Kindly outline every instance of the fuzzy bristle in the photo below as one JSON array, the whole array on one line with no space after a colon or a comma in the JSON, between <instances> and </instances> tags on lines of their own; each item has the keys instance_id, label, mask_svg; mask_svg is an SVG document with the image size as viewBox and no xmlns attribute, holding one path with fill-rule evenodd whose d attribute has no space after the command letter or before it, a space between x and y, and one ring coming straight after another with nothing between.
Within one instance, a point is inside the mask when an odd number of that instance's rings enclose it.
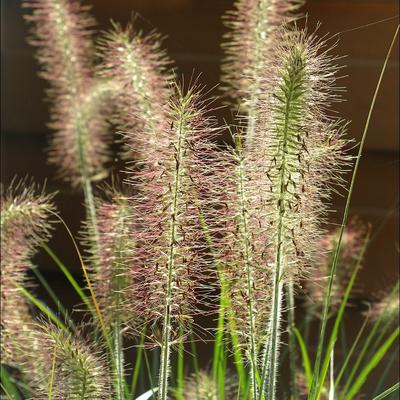
<instances>
[{"instance_id":1,"label":"fuzzy bristle","mask_svg":"<svg viewBox=\"0 0 400 400\"><path fill-rule=\"evenodd\" d=\"M185 95L177 85L174 94L170 99L167 116L167 128L158 133L158 156L156 164L153 159L143 160L142 168L132 179L138 193L133 199L135 220L137 225L137 245L134 256L134 278L139 279L141 284L133 286L138 290L133 296L142 296L144 301L138 302L136 315L142 316L145 321L151 321L154 328L159 327L160 331L153 329L153 339L162 346L159 399L165 399L169 365L169 348L179 335L179 326L187 326L197 312L197 302L204 300L209 293L206 279L210 279L210 274L207 275L208 263L204 256L206 249L200 225L200 215L198 199L207 187L207 175L212 167L209 162L208 155L212 146L209 141L214 132L213 123L204 116L204 104L198 92L191 87Z\"/></svg>"},{"instance_id":2,"label":"fuzzy bristle","mask_svg":"<svg viewBox=\"0 0 400 400\"><path fill-rule=\"evenodd\" d=\"M304 2L303 0L236 0L235 5L235 10L228 12L225 17L225 23L229 30L226 34L223 46L225 51L225 61L223 65L222 81L225 85L224 90L229 97L240 103L244 101L241 105L244 111L255 106L249 102L255 103L262 92L258 78L261 77L266 66L265 59L273 44L273 32L283 24L287 23L296 18L296 12Z\"/></svg>"},{"instance_id":3,"label":"fuzzy bristle","mask_svg":"<svg viewBox=\"0 0 400 400\"><path fill-rule=\"evenodd\" d=\"M36 398L45 400L49 398L50 390L54 399L74 399L97 400L112 400L112 395L109 376L109 368L100 350L89 344L78 335L74 335L65 330L56 327L50 324L44 322L37 326L37 334L43 351L49 355L49 364L47 367L47 378L41 383L42 391L42 395Z\"/></svg>"},{"instance_id":4,"label":"fuzzy bristle","mask_svg":"<svg viewBox=\"0 0 400 400\"><path fill-rule=\"evenodd\" d=\"M55 132L50 146L49 161L58 166L59 175L74 185L80 185L82 178L95 180L106 175L105 164L108 159L108 137L106 120L107 102L111 88L107 85L94 79L92 31L95 24L94 20L88 13L88 7L75 0L26 0L22 5L32 10L31 15L26 15L26 19L33 24L30 43L38 48L37 58L42 68L40 76L49 82L48 96L51 103L51 119L49 125Z\"/></svg>"},{"instance_id":5,"label":"fuzzy bristle","mask_svg":"<svg viewBox=\"0 0 400 400\"><path fill-rule=\"evenodd\" d=\"M1 336L1 346L2 362L18 367L22 367L22 371L28 378L40 374L37 364L26 357L27 351L33 351L38 350L35 333L32 329L32 319L27 301L20 289L32 285L27 279L27 272L32 266L31 259L39 245L50 237L51 227L49 220L55 211L52 201L53 195L47 195L35 185L26 180L22 180L17 183L12 183L8 189L2 191L1 206Z\"/></svg>"},{"instance_id":6,"label":"fuzzy bristle","mask_svg":"<svg viewBox=\"0 0 400 400\"><path fill-rule=\"evenodd\" d=\"M130 270L133 256L135 243L132 235L134 220L128 197L113 189L107 193L107 200L97 199L96 206L98 245L93 250L89 261L90 269L90 279L102 314L107 322L111 324L117 319L121 323L127 322L134 317L130 305L134 300L127 293L131 284ZM85 231L85 242L92 244L93 229L88 221Z\"/></svg>"},{"instance_id":7,"label":"fuzzy bristle","mask_svg":"<svg viewBox=\"0 0 400 400\"><path fill-rule=\"evenodd\" d=\"M375 296L378 300L372 303L371 307L367 314L373 322L374 322L380 319L383 323L391 323L394 325L399 322L400 301L399 300L399 283L393 290L388 293L381 293L380 296Z\"/></svg>"},{"instance_id":8,"label":"fuzzy bristle","mask_svg":"<svg viewBox=\"0 0 400 400\"><path fill-rule=\"evenodd\" d=\"M120 131L124 132L124 141L126 145L125 158L150 158L148 152L152 152L154 158L159 140L163 140L159 132L165 130L166 114L166 107L170 93L169 84L172 78L172 74L170 70L171 63L162 47L162 38L158 33L154 32L145 35L141 32L136 30L129 24L125 30L115 23L114 30L109 32L100 43L100 55L103 60L100 73L104 78L110 78L121 86L119 92L115 98L116 114L115 122Z\"/></svg>"}]
</instances>

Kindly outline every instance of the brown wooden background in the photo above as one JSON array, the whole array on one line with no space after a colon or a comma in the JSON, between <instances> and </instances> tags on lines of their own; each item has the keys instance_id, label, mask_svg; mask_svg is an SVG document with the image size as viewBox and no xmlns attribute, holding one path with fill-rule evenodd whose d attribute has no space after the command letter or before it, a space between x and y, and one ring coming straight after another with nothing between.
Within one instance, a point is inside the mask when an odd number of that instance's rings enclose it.
<instances>
[{"instance_id":1,"label":"brown wooden background","mask_svg":"<svg viewBox=\"0 0 400 400\"><path fill-rule=\"evenodd\" d=\"M48 118L48 105L44 101L44 82L37 77L37 66L33 58L33 50L26 44L27 26L23 23L19 0L2 1L1 94L1 174L2 182L7 183L15 175L22 176L29 174L41 183L47 176L49 189L59 189L57 202L66 220L76 233L83 215L81 195L54 179L54 168L47 165L45 151L49 132L45 125ZM397 273L398 259L399 141L398 46L391 57L373 115L354 198L351 213L372 224L373 230L373 239L361 278L365 297L393 283ZM350 136L359 140L386 51L396 28L397 18L357 30L358 27L398 15L398 4L396 0L309 0L303 10L308 14L308 24L312 30L318 21L322 22L321 33L351 30L342 34L337 53L348 56L342 62L348 66L343 72L348 76L342 81L348 87L347 101L339 106L338 110L344 118L351 120ZM125 24L132 19L132 11L139 13L137 23L147 29L154 27L167 36L166 45L170 56L176 61L179 71L186 75L202 72L201 79L209 88L219 82L219 71L222 54L220 49L221 37L225 29L221 21L221 15L232 6L233 0L92 0L93 12L99 22L99 29L110 29L110 18ZM62 229L58 229L52 244L55 251L74 269L78 268L77 260L71 254L72 248ZM50 271L55 270L47 258L43 257L38 260L42 267ZM343 199L338 198L335 202L335 209L342 211Z\"/></svg>"}]
</instances>

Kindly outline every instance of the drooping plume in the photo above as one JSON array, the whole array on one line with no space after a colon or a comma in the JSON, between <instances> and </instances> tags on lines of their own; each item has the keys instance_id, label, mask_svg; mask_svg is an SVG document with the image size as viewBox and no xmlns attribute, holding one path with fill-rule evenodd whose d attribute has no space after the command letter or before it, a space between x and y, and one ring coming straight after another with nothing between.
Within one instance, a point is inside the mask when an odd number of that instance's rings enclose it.
<instances>
[{"instance_id":1,"label":"drooping plume","mask_svg":"<svg viewBox=\"0 0 400 400\"><path fill-rule=\"evenodd\" d=\"M27 20L33 23L31 44L38 48L36 56L42 68L40 75L51 84L47 94L51 103L51 121L49 125L55 132L51 143L49 160L58 167L59 175L74 185L80 185L83 180L96 180L106 175L105 164L108 159L108 138L106 117L109 106L106 102L114 88L109 82L102 82L94 79L92 31L96 21L88 14L88 7L75 0L26 0L22 5L32 10L32 14L26 16Z\"/></svg>"},{"instance_id":2,"label":"drooping plume","mask_svg":"<svg viewBox=\"0 0 400 400\"><path fill-rule=\"evenodd\" d=\"M42 374L41 365L38 360L43 353L38 344L35 332L32 328L32 319L27 301L20 289L32 285L27 279L27 271L32 268L31 259L40 243L50 238L51 226L49 220L55 208L52 202L52 195L47 195L36 186L25 180L21 180L18 184L13 184L7 189L2 192L1 205L1 329L1 346L2 362L21 368L28 381L31 381ZM28 354L37 354L34 362Z\"/></svg>"},{"instance_id":3,"label":"drooping plume","mask_svg":"<svg viewBox=\"0 0 400 400\"><path fill-rule=\"evenodd\" d=\"M329 277L333 256L337 244L339 229L334 229L321 236L317 249L317 253L314 258L312 263L312 267L306 276L311 278L305 280L305 285L307 300L307 305L312 313L319 315L322 310L326 288ZM331 310L335 311L343 298L348 283L356 265L366 234L366 229L360 222L354 219L349 223L344 232L340 246L339 253L340 256L335 279L333 283L331 302Z\"/></svg>"},{"instance_id":4,"label":"drooping plume","mask_svg":"<svg viewBox=\"0 0 400 400\"><path fill-rule=\"evenodd\" d=\"M138 303L137 315L142 315L145 321L152 321L153 326L160 326L160 335L154 330L153 335L161 346L161 358L159 392L159 399L166 400L169 369L170 347L178 335L178 327L187 325L197 311L196 302L201 301L207 290L205 281L207 262L202 256L205 251L205 245L202 241L203 234L199 225L199 212L198 197L207 187L207 175L211 167L208 157L211 153L212 146L209 142L214 131L213 124L204 114L204 105L198 92L191 87L185 95L180 88L176 87L174 96L170 99L167 115L167 128L159 132L158 150L158 162L154 163L152 159L143 161L143 167L132 180L139 193L133 200L135 204L134 213L137 226L137 247L134 254L136 275L141 277L140 289L144 300Z\"/></svg>"},{"instance_id":5,"label":"drooping plume","mask_svg":"<svg viewBox=\"0 0 400 400\"><path fill-rule=\"evenodd\" d=\"M304 2L303 0L237 0L233 11L228 12L225 17L225 23L229 30L225 35L224 39L225 60L222 70L222 81L225 85L224 89L229 98L240 104L243 112L249 112L249 118L253 117L258 98L263 94L260 84L260 80L265 70L266 64L266 55L270 52L274 39L273 32L282 25L291 21L296 17L296 12Z\"/></svg>"},{"instance_id":6,"label":"drooping plume","mask_svg":"<svg viewBox=\"0 0 400 400\"><path fill-rule=\"evenodd\" d=\"M112 395L109 376L109 368L100 350L83 340L80 336L43 322L36 327L40 344L44 352L50 355L50 363L47 367L47 377L45 382L41 386L43 387L42 394L36 398L45 400L49 398L49 393L53 394L51 398L62 399L109 400L113 399Z\"/></svg>"},{"instance_id":7,"label":"drooping plume","mask_svg":"<svg viewBox=\"0 0 400 400\"><path fill-rule=\"evenodd\" d=\"M171 63L162 47L162 38L158 33L154 32L144 35L141 31L135 31L131 24L124 30L115 23L114 30L108 33L100 43L103 62L100 73L105 79L110 79L119 84L120 90L114 101L117 109L115 123L124 134L124 138L127 145L125 157L145 158L150 159L149 152L155 154L160 140L163 140L163 135L159 132L165 130L166 114L165 106L169 99L172 74L170 70Z\"/></svg>"}]
</instances>

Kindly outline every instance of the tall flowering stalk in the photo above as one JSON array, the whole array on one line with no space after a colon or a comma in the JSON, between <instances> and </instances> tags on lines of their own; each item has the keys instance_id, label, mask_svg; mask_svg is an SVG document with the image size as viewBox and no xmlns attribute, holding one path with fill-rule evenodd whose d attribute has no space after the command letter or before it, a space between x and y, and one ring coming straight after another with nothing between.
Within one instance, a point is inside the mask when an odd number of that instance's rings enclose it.
<instances>
[{"instance_id":1,"label":"tall flowering stalk","mask_svg":"<svg viewBox=\"0 0 400 400\"><path fill-rule=\"evenodd\" d=\"M199 226L199 214L197 194L203 192L207 183L205 176L210 172L206 156L210 151L208 141L214 130L210 121L204 117L204 104L196 91L191 87L185 95L179 87L175 87L175 91L165 111L168 119L167 128L159 132L157 163L152 160L144 160L141 170L132 179L139 193L133 198L137 227L137 248L134 255L135 269L134 274L141 279L139 286L144 300L138 303L137 315L141 316L154 327L160 325L160 336L155 329L152 336L161 347L158 399L167 400L171 347L179 336L179 326L187 326L196 310L196 303L206 296L207 288L205 281L207 263L202 255L205 251L205 244L201 242L202 232ZM147 144L147 138L142 139Z\"/></svg>"},{"instance_id":2,"label":"tall flowering stalk","mask_svg":"<svg viewBox=\"0 0 400 400\"><path fill-rule=\"evenodd\" d=\"M252 140L254 133L257 108L257 104L264 94L260 83L266 67L266 57L271 50L274 39L273 32L283 24L292 21L297 17L296 13L305 1L302 0L237 0L233 11L228 12L225 17L225 23L229 30L225 35L223 45L225 52L225 59L222 69L222 81L225 85L224 89L227 95L238 103L242 113L245 113L247 122L247 140Z\"/></svg>"},{"instance_id":3,"label":"tall flowering stalk","mask_svg":"<svg viewBox=\"0 0 400 400\"><path fill-rule=\"evenodd\" d=\"M297 280L312 257L312 244L317 242L320 223L326 213L326 206L322 201L329 198L332 183L341 184L340 168L346 159L342 152L346 141L342 138L344 128L341 121L328 118L325 113L331 102L338 99L334 89L336 67L332 65L332 59L327 55L324 43L316 39L315 35L307 35L306 31L282 29L276 33L274 49L267 61L269 65L262 78L262 87L265 98L260 103L255 135L244 151L250 165L255 165L254 170L262 172L251 184L260 189L253 200L263 216L260 224L269 240L263 246L269 260L266 264L272 275L272 301L270 319L266 330L267 338L265 342L261 376L261 394L268 399L275 399L282 307L283 284L290 285Z\"/></svg>"},{"instance_id":4,"label":"tall flowering stalk","mask_svg":"<svg viewBox=\"0 0 400 400\"><path fill-rule=\"evenodd\" d=\"M46 195L34 185L23 179L2 192L1 201L1 329L1 347L2 361L16 367L22 367L22 372L25 378L32 384L33 388L38 388L38 377L43 377L43 364L39 361L45 356L39 346L36 333L32 326L32 319L27 300L21 292L22 288L30 285L27 276L28 269L32 268L31 259L39 245L50 237L51 227L49 220L55 208L52 202L53 195ZM37 354L36 360L31 357L30 353Z\"/></svg>"},{"instance_id":5,"label":"tall flowering stalk","mask_svg":"<svg viewBox=\"0 0 400 400\"><path fill-rule=\"evenodd\" d=\"M103 60L100 70L100 75L119 84L120 90L115 100L116 112L115 122L120 131L124 133L124 142L126 146L126 152L125 157L144 158L151 159L149 152L156 156L158 145L163 136L158 133L165 129L164 125L166 121L165 106L169 99L172 75L169 69L171 63L162 47L162 38L156 31L145 35L141 32L136 30L129 24L125 30L115 23L114 30L105 35L100 42L100 54ZM147 140L146 147L143 146L143 140Z\"/></svg>"}]
</instances>

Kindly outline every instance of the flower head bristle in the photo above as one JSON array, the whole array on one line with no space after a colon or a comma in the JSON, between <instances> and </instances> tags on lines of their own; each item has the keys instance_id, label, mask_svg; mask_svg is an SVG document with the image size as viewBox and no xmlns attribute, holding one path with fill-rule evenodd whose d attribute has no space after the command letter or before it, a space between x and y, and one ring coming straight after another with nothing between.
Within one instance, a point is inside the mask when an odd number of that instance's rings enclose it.
<instances>
[{"instance_id":1,"label":"flower head bristle","mask_svg":"<svg viewBox=\"0 0 400 400\"><path fill-rule=\"evenodd\" d=\"M126 322L133 318L131 305L134 300L131 293L128 295L132 277L130 273L135 244L133 233L133 227L134 221L128 196L127 197L114 189L107 191L107 199L96 199L96 206L98 247L94 248L89 262L90 268L90 278L101 312L110 324L117 319L121 322ZM92 244L93 230L88 220L85 232L85 242Z\"/></svg>"}]
</instances>

